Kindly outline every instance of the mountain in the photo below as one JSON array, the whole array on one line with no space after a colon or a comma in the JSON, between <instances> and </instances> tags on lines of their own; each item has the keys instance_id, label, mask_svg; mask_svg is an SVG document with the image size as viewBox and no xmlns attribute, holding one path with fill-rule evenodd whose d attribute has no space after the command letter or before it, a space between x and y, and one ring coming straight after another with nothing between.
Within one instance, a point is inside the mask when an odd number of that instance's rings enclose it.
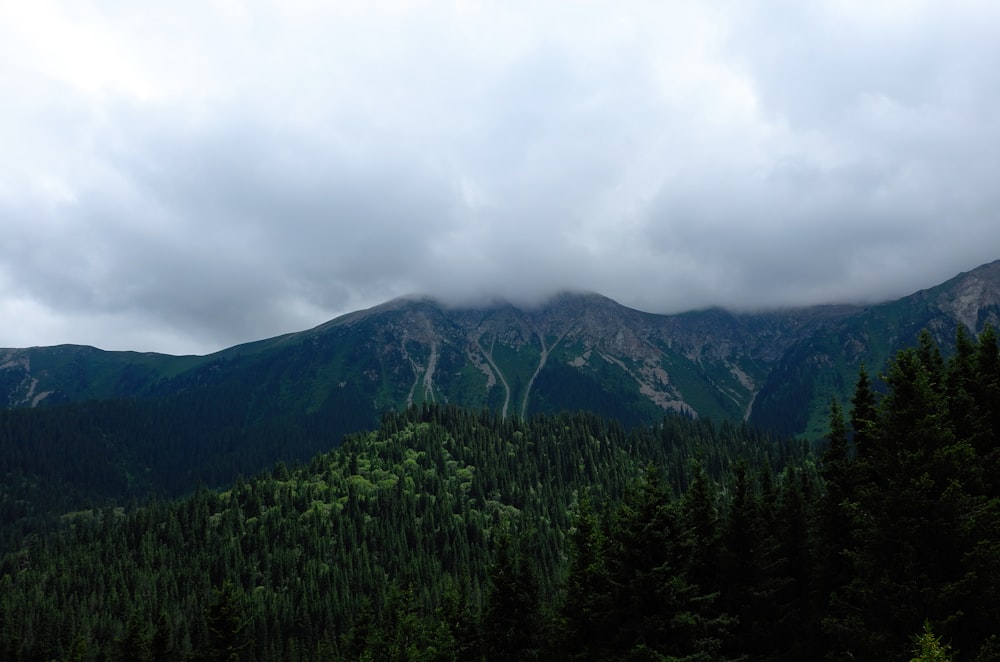
<instances>
[{"instance_id":1,"label":"mountain","mask_svg":"<svg viewBox=\"0 0 1000 662\"><path fill-rule=\"evenodd\" d=\"M66 346L0 350L0 425L0 550L19 543L27 534L50 528L58 515L77 510L186 495L198 486L221 487L281 462L298 463L340 444L346 434L373 429L385 412L413 405L446 403L509 417L585 409L630 428L659 424L667 412L724 422L743 421L778 435L818 439L825 435L830 398L846 403L862 362L874 378L897 349L913 345L922 329L928 329L946 351L960 324L975 332L1000 318L1000 262L994 262L902 299L868 307L827 306L754 313L712 309L660 316L631 309L596 294L564 294L532 309L499 302L479 308L449 308L428 298L404 298L340 317L313 329L241 345L207 356L173 356Z\"/></svg>"},{"instance_id":2,"label":"mountain","mask_svg":"<svg viewBox=\"0 0 1000 662\"><path fill-rule=\"evenodd\" d=\"M968 272L962 273L944 283L897 300L863 308L843 317L828 320L813 332L792 345L771 368L758 394L750 421L773 431L818 438L825 434L827 427L827 406L832 396L845 403L852 391L861 364L874 376L879 375L889 359L899 350L917 344L920 332L926 329L946 354L953 347L959 326L977 336L987 325L1000 326L1000 261L995 261Z\"/></svg>"},{"instance_id":3,"label":"mountain","mask_svg":"<svg viewBox=\"0 0 1000 662\"><path fill-rule=\"evenodd\" d=\"M121 398L156 399L200 396L239 410L239 418L249 425L286 415L305 416L348 403L360 417L373 421L378 412L429 401L492 409L508 416L584 408L634 424L652 422L667 411L717 419L745 419L784 434L822 436L829 397L847 398L862 361L874 375L897 349L914 343L920 331L926 327L943 346L951 343L959 323L975 334L1000 316L1000 260L901 299L872 306L821 306L752 313L712 309L662 316L630 309L600 295L564 293L532 309L501 302L477 308L449 308L429 298L402 298L340 317L310 330L234 347L204 357L103 351L90 347L66 346L0 350L0 401L13 408Z\"/></svg>"},{"instance_id":4,"label":"mountain","mask_svg":"<svg viewBox=\"0 0 1000 662\"><path fill-rule=\"evenodd\" d=\"M514 632L526 657L601 659L716 653L719 658L814 659L828 653L865 659L906 659L922 623L971 659L995 659L998 585L988 580L1000 557L996 387L999 370L993 332L944 361L925 345L898 354L885 385L887 395L851 454L846 427L838 427L820 456L807 441L778 440L747 423L709 420L709 414L809 432L832 396L846 399L859 364L881 371L883 359L927 329L946 351L958 330L978 331L1000 314L1000 262L895 301L869 307L828 307L741 314L715 309L665 317L630 310L598 295L564 294L532 310L501 303L478 309L449 309L429 299L399 299L307 330L197 358L124 353L69 346L6 351L1 370L14 405L0 414L0 659L197 659L248 655L261 659L391 659L416 646L454 660L483 656L468 651L510 650ZM592 408L603 414L519 415L566 407ZM312 459L291 468L276 460Z\"/></svg>"},{"instance_id":5,"label":"mountain","mask_svg":"<svg viewBox=\"0 0 1000 662\"><path fill-rule=\"evenodd\" d=\"M10 406L34 406L118 398L171 398L196 392L233 401L250 420L287 410L310 415L337 394L364 402L371 413L427 402L444 402L523 416L537 412L589 409L632 425L654 421L668 411L718 419L745 419L771 368L795 344L832 319L838 319L855 309L827 307L761 314L737 314L718 309L668 316L637 312L596 294L562 294L536 308L519 308L505 302L478 309L452 309L425 298L399 299L336 319L308 331L235 347L209 356L187 357L103 351L88 347L65 346L0 352L0 391Z\"/></svg>"}]
</instances>

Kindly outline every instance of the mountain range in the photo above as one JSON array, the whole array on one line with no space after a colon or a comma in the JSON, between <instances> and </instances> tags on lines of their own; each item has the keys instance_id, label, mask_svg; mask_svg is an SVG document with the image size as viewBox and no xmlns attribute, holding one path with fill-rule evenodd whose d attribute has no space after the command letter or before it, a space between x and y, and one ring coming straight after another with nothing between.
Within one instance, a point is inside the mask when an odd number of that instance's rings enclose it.
<instances>
[{"instance_id":1,"label":"mountain range","mask_svg":"<svg viewBox=\"0 0 1000 662\"><path fill-rule=\"evenodd\" d=\"M566 411L590 411L627 429L659 427L673 413L723 427L719 434L736 434L735 426L751 426L779 438L819 439L826 435L831 397L847 404L862 364L875 379L897 350L913 345L926 328L947 354L959 326L974 334L1000 322L1000 264L999 260L898 300L870 306L821 306L762 312L734 312L716 308L673 315L658 315L630 309L600 295L565 293L531 309L500 302L477 308L452 308L428 298L403 298L337 318L312 329L237 346L202 357L111 351L72 345L0 350L0 445L0 551L21 546L31 534L49 530L70 512L184 496L199 487L222 488L282 463L304 462L341 444L347 434L376 429L388 412L437 402L514 418Z\"/></svg>"},{"instance_id":2,"label":"mountain range","mask_svg":"<svg viewBox=\"0 0 1000 662\"><path fill-rule=\"evenodd\" d=\"M866 659L907 660L921 625L981 659L994 659L998 585L988 580L1000 557L998 536L996 334L987 331L944 361L924 341L883 367L883 360L929 331L946 354L958 331L977 332L998 321L1000 261L903 298L873 306L828 306L750 314L714 309L667 316L634 311L596 294L564 294L531 309L505 303L456 310L424 297L399 299L304 331L200 356L175 357L68 346L5 351L0 369L10 403L0 418L0 659L45 659L403 659L418 649L437 659L481 659L478 651L522 649L524 658L617 659L686 654L732 659L815 659L829 653ZM842 415L817 453L809 441L823 434L829 398L847 399L859 366L887 373L882 410L855 428L853 455Z\"/></svg>"},{"instance_id":3,"label":"mountain range","mask_svg":"<svg viewBox=\"0 0 1000 662\"><path fill-rule=\"evenodd\" d=\"M906 297L876 305L817 306L758 312L735 312L717 308L667 315L640 312L595 293L563 293L534 308L499 302L480 307L452 308L426 297L405 297L337 318L313 329L236 346L204 357L109 351L74 345L0 350L0 401L11 408L126 399L201 401L232 410L227 418L244 426L270 425L279 420L306 419L328 410L351 411L349 428L362 427L383 411L432 401L495 410L506 416L584 408L632 424L652 423L668 411L720 420L744 420L781 434L815 438L824 435L830 397L846 401L862 363L875 376L894 351L913 343L924 328L947 348L960 324L974 335L1000 318L1000 259Z\"/></svg>"}]
</instances>

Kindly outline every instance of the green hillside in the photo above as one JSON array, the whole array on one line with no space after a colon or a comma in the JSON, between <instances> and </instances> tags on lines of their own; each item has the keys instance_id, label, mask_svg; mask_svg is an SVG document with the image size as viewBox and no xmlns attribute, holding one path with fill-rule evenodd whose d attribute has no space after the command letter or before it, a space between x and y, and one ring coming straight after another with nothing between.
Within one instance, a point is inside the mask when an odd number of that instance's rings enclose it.
<instances>
[{"instance_id":1,"label":"green hillside","mask_svg":"<svg viewBox=\"0 0 1000 662\"><path fill-rule=\"evenodd\" d=\"M176 659L213 645L209 631L214 602L222 598L238 603L246 653L260 659L318 659L377 651L376 659L402 659L398 638L440 648L440 660L463 645L485 650L481 634L460 634L463 627L479 630L481 614L492 608L498 545L510 545L509 553L530 558L538 599L547 603L560 594L575 521L592 506L609 508L628 493L651 461L671 483L668 491L677 495L699 476L695 456L721 481L737 456L756 473L804 463L803 446L782 446L745 428L672 418L655 430L626 432L622 427L585 414L519 420L443 407L427 406L385 416L378 431L351 436L341 447L292 470L283 465L222 492L204 490L178 502L161 502L126 513L109 507L66 515L63 530L5 557L0 566L0 653L5 659L67 655L77 646L87 659L102 652L115 659L141 649ZM446 632L431 621L444 613L469 620ZM56 575L57 565L74 570Z\"/></svg>"},{"instance_id":2,"label":"green hillside","mask_svg":"<svg viewBox=\"0 0 1000 662\"><path fill-rule=\"evenodd\" d=\"M350 435L343 445L292 469L283 464L222 491L205 489L183 499L67 512L57 530L25 537L0 558L0 655L3 659L148 660L507 660L511 659L802 660L815 658L908 661L917 642L947 641L956 661L997 659L1000 612L1000 450L1000 346L990 327L977 340L959 331L955 351L945 359L928 332L894 358L886 371L884 396L873 391L865 372L856 384L848 417L834 401L825 445L814 450L802 442L779 442L744 425L674 417L627 431L621 424L585 413L522 418L429 404L384 415L377 430Z\"/></svg>"}]
</instances>

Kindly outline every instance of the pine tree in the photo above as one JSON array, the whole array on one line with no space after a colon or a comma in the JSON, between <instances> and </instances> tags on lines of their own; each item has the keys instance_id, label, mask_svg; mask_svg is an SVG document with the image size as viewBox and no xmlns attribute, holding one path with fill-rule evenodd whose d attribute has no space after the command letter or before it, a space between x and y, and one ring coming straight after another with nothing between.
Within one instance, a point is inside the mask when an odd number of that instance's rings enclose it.
<instances>
[{"instance_id":1,"label":"pine tree","mask_svg":"<svg viewBox=\"0 0 1000 662\"><path fill-rule=\"evenodd\" d=\"M150 639L147 630L148 625L140 612L136 611L129 620L124 633L115 643L115 650L114 659L138 662L146 662L151 659Z\"/></svg>"},{"instance_id":2,"label":"pine tree","mask_svg":"<svg viewBox=\"0 0 1000 662\"><path fill-rule=\"evenodd\" d=\"M715 594L719 591L718 569L721 529L715 489L701 461L696 461L694 465L692 482L682 501L682 510L684 523L691 535L694 548L690 563L689 578L704 594Z\"/></svg>"},{"instance_id":3,"label":"pine tree","mask_svg":"<svg viewBox=\"0 0 1000 662\"><path fill-rule=\"evenodd\" d=\"M815 547L811 537L813 502L803 472L789 466L780 476L778 502L773 526L778 544L776 569L779 575L776 592L777 618L772 631L778 644L773 653L773 659L790 661L817 658L826 650L819 638L819 622L814 602Z\"/></svg>"},{"instance_id":4,"label":"pine tree","mask_svg":"<svg viewBox=\"0 0 1000 662\"><path fill-rule=\"evenodd\" d=\"M207 629L207 637L196 657L207 662L236 662L246 659L251 642L248 636L248 623L245 617L245 610L240 595L232 581L226 579L221 586L213 590L213 600L206 609L205 618Z\"/></svg>"},{"instance_id":5,"label":"pine tree","mask_svg":"<svg viewBox=\"0 0 1000 662\"><path fill-rule=\"evenodd\" d=\"M915 657L911 658L910 662L951 662L953 658L950 653L950 647L942 642L940 637L935 635L929 621L925 621L924 628L922 633L914 637L913 653Z\"/></svg>"},{"instance_id":6,"label":"pine tree","mask_svg":"<svg viewBox=\"0 0 1000 662\"><path fill-rule=\"evenodd\" d=\"M568 658L589 660L609 657L607 645L612 636L610 612L614 607L610 602L610 580L605 556L606 542L589 495L585 494L579 504L570 538L570 553L569 568L565 584L565 595L561 609L564 638L563 646Z\"/></svg>"},{"instance_id":7,"label":"pine tree","mask_svg":"<svg viewBox=\"0 0 1000 662\"><path fill-rule=\"evenodd\" d=\"M779 643L769 636L768 629L777 619L777 596L785 581L784 566L772 522L766 516L766 511L756 493L756 488L745 460L739 460L734 468L732 483L732 496L724 529L721 562L721 606L737 620L725 651L733 657L748 653L752 657L769 655Z\"/></svg>"},{"instance_id":8,"label":"pine tree","mask_svg":"<svg viewBox=\"0 0 1000 662\"><path fill-rule=\"evenodd\" d=\"M991 325L986 325L980 336L975 358L975 380L970 389L976 404L976 411L981 421L975 438L977 449L986 465L994 467L1000 466L1000 444L995 443L1000 436L1000 345L996 329ZM996 472L984 472L987 492L990 496L1000 497L1000 475Z\"/></svg>"},{"instance_id":9,"label":"pine tree","mask_svg":"<svg viewBox=\"0 0 1000 662\"><path fill-rule=\"evenodd\" d=\"M673 502L657 467L650 463L642 477L626 494L612 519L608 560L612 585L611 600L616 612L614 622L618 631L614 638L612 652L615 656L639 659L717 659L728 619L715 613L714 596L702 594L698 586L689 582L688 573L694 548L690 530L685 526L678 506Z\"/></svg>"},{"instance_id":10,"label":"pine tree","mask_svg":"<svg viewBox=\"0 0 1000 662\"><path fill-rule=\"evenodd\" d=\"M876 442L865 459L866 474L858 490L858 512L865 516L855 521L854 578L843 594L855 618L841 620L843 643L852 638L854 647L886 660L898 659L912 632L929 615L938 623L949 621L961 622L963 607L963 561L968 547L960 526L968 499L964 466L974 462L968 442L956 437L947 400L948 388L934 353L924 341L920 348L901 351L892 362L884 379L889 389L879 406Z\"/></svg>"},{"instance_id":11,"label":"pine tree","mask_svg":"<svg viewBox=\"0 0 1000 662\"><path fill-rule=\"evenodd\" d=\"M171 637L171 629L169 620L165 612L161 612L158 617L155 626L150 645L150 651L152 662L167 662L176 657L176 653L172 646Z\"/></svg>"},{"instance_id":12,"label":"pine tree","mask_svg":"<svg viewBox=\"0 0 1000 662\"><path fill-rule=\"evenodd\" d=\"M857 465L850 459L846 428L840 403L833 399L830 408L830 428L822 458L821 473L825 491L817 513L815 546L819 561L817 569L818 612L822 618L828 610L830 597L840 592L851 579L853 572L848 551L853 547L854 517L857 495Z\"/></svg>"},{"instance_id":13,"label":"pine tree","mask_svg":"<svg viewBox=\"0 0 1000 662\"><path fill-rule=\"evenodd\" d=\"M72 641L69 650L64 658L65 662L83 662L92 659L88 649L88 645L85 637L81 634L77 634Z\"/></svg>"},{"instance_id":14,"label":"pine tree","mask_svg":"<svg viewBox=\"0 0 1000 662\"><path fill-rule=\"evenodd\" d=\"M851 418L852 439L857 457L863 461L867 461L875 443L876 426L878 421L877 403L866 367L862 362L859 371L855 391L851 400L852 405Z\"/></svg>"},{"instance_id":15,"label":"pine tree","mask_svg":"<svg viewBox=\"0 0 1000 662\"><path fill-rule=\"evenodd\" d=\"M489 588L483 615L483 651L488 660L512 661L533 659L539 656L541 616L537 583L529 562L514 546L509 523L503 523L497 538L493 559L488 576Z\"/></svg>"}]
</instances>

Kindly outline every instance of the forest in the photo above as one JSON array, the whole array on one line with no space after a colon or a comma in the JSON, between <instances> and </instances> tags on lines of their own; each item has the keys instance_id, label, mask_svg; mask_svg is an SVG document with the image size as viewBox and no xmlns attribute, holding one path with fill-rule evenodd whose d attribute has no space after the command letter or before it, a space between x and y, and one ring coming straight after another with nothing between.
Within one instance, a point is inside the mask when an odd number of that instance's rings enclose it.
<instances>
[{"instance_id":1,"label":"forest","mask_svg":"<svg viewBox=\"0 0 1000 662\"><path fill-rule=\"evenodd\" d=\"M995 331L989 327L976 338L961 329L945 353L924 333L917 346L899 352L879 377L860 371L851 402L831 401L829 434L821 443L777 439L742 424L668 416L655 426L632 426L581 411L521 418L432 404L385 414L375 430L350 434L341 445L294 466L279 465L220 490L204 488L184 497L97 507L63 514L57 527L24 535L0 557L0 658L16 660L816 660L1000 660L1000 352Z\"/></svg>"}]
</instances>

